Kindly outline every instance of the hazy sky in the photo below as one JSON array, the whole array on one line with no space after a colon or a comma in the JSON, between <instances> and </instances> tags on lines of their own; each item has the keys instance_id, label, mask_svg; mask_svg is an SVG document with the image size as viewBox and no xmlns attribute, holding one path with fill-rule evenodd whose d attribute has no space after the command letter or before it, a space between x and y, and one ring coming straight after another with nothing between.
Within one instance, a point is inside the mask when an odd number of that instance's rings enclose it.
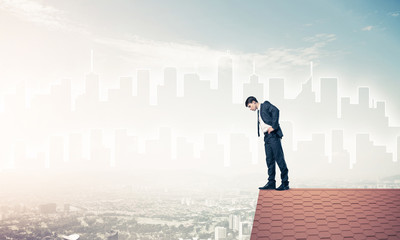
<instances>
[{"instance_id":1,"label":"hazy sky","mask_svg":"<svg viewBox=\"0 0 400 240\"><path fill-rule=\"evenodd\" d=\"M32 89L48 88L50 83L66 76L74 81L77 89L83 84L84 74L90 70L90 48L95 50L95 71L99 73L104 86L115 84L119 76L135 75L135 69L146 68L154 69L154 76L165 66L175 66L182 72L199 71L204 79L215 81L217 58L229 50L234 59L236 84L248 81L248 77L252 72L252 61L256 63L256 71L264 82L268 77L283 77L288 90L287 97L294 97L309 74L309 61L314 62L314 89L318 91L319 77L339 77L340 95L350 96L355 100L358 86L371 86L371 98L387 101L387 113L391 116L390 123L400 125L399 65L400 47L400 1L206 1L160 1L146 0L140 1L104 0L68 1L0 0L0 93L5 93L17 83L25 81ZM239 90L233 95L241 100Z\"/></svg>"}]
</instances>

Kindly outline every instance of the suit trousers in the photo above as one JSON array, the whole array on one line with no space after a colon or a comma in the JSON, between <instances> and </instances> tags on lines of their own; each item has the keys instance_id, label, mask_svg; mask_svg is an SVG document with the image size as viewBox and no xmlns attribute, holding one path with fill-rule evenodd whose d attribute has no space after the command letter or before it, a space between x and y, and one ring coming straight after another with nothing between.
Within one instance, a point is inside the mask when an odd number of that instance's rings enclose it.
<instances>
[{"instance_id":1,"label":"suit trousers","mask_svg":"<svg viewBox=\"0 0 400 240\"><path fill-rule=\"evenodd\" d=\"M265 148L266 158L266 162L268 169L268 181L275 182L275 162L277 163L281 172L281 176L282 182L288 183L288 169L286 164L282 147L281 142L281 138L277 135L275 131L273 131L269 135L267 131L264 135Z\"/></svg>"}]
</instances>

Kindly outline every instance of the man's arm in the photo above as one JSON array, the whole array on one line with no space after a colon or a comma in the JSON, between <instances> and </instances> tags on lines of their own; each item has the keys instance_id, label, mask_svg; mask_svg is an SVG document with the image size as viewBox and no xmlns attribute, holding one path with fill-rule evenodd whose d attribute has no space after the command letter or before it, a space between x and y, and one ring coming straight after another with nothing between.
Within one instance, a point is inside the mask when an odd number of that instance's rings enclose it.
<instances>
[{"instance_id":1,"label":"man's arm","mask_svg":"<svg viewBox=\"0 0 400 240\"><path fill-rule=\"evenodd\" d=\"M278 129L279 123L279 109L275 106L271 104L269 109L271 113L272 117L272 125L271 125L274 130Z\"/></svg>"}]
</instances>

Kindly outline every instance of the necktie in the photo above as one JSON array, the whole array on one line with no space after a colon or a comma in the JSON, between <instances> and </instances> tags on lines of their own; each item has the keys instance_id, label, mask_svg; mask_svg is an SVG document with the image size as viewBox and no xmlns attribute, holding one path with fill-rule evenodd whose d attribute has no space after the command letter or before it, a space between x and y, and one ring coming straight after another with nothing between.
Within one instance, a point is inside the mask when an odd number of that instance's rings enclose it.
<instances>
[{"instance_id":1,"label":"necktie","mask_svg":"<svg viewBox=\"0 0 400 240\"><path fill-rule=\"evenodd\" d=\"M259 126L260 125L259 118L259 110L257 110L257 127L258 137L260 137Z\"/></svg>"}]
</instances>

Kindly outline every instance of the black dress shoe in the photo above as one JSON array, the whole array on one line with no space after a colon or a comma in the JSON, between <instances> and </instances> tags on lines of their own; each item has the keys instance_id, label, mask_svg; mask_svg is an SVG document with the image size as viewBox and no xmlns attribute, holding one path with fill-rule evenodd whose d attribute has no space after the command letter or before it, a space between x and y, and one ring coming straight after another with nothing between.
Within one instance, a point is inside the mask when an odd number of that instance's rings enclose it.
<instances>
[{"instance_id":1,"label":"black dress shoe","mask_svg":"<svg viewBox=\"0 0 400 240\"><path fill-rule=\"evenodd\" d=\"M283 183L277 188L275 189L280 191L283 190L289 190L289 183L287 182L288 183Z\"/></svg>"},{"instance_id":2,"label":"black dress shoe","mask_svg":"<svg viewBox=\"0 0 400 240\"><path fill-rule=\"evenodd\" d=\"M268 183L263 186L264 187L260 187L258 188L262 190L267 189L275 189L276 185L275 182L268 182Z\"/></svg>"}]
</instances>

